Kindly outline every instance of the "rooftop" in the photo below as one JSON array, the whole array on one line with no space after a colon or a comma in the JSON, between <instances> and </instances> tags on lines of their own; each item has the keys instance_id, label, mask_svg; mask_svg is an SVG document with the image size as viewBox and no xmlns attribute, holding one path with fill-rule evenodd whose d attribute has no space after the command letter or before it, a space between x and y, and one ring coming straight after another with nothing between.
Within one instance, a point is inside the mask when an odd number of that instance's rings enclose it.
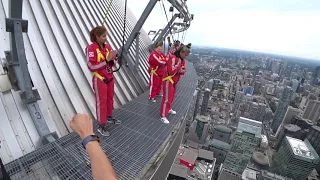
<instances>
[{"instance_id":1,"label":"rooftop","mask_svg":"<svg viewBox=\"0 0 320 180\"><path fill-rule=\"evenodd\" d=\"M218 125L213 128L215 129L222 132L227 133L231 133L232 131L233 130L225 126L221 125Z\"/></svg>"},{"instance_id":2,"label":"rooftop","mask_svg":"<svg viewBox=\"0 0 320 180\"><path fill-rule=\"evenodd\" d=\"M203 149L199 149L198 157L204 159L210 160L213 161L214 160L213 153L214 152Z\"/></svg>"},{"instance_id":3,"label":"rooftop","mask_svg":"<svg viewBox=\"0 0 320 180\"><path fill-rule=\"evenodd\" d=\"M239 174L233 172L227 169L223 168L219 174L218 180L242 180L242 176Z\"/></svg>"},{"instance_id":4,"label":"rooftop","mask_svg":"<svg viewBox=\"0 0 320 180\"><path fill-rule=\"evenodd\" d=\"M240 117L240 120L238 124L237 131L238 132L240 133L245 132L250 133L255 135L255 137L261 138L262 123L258 121L255 121L251 119Z\"/></svg>"},{"instance_id":5,"label":"rooftop","mask_svg":"<svg viewBox=\"0 0 320 180\"><path fill-rule=\"evenodd\" d=\"M206 122L204 123L208 122L210 117L208 116L201 115L197 115L196 118L196 120L203 122Z\"/></svg>"},{"instance_id":6,"label":"rooftop","mask_svg":"<svg viewBox=\"0 0 320 180\"><path fill-rule=\"evenodd\" d=\"M187 177L188 169L186 166L184 166L177 164L173 164L169 173L170 174L180 177L185 178Z\"/></svg>"},{"instance_id":7,"label":"rooftop","mask_svg":"<svg viewBox=\"0 0 320 180\"><path fill-rule=\"evenodd\" d=\"M219 140L213 139L209 141L208 144L210 146L220 149L228 151L231 149L231 145L225 142Z\"/></svg>"},{"instance_id":8,"label":"rooftop","mask_svg":"<svg viewBox=\"0 0 320 180\"><path fill-rule=\"evenodd\" d=\"M189 163L193 163L191 164L195 163L196 160L198 156L199 155L195 152L186 148L184 151L182 157L181 155L181 159Z\"/></svg>"},{"instance_id":9,"label":"rooftop","mask_svg":"<svg viewBox=\"0 0 320 180\"><path fill-rule=\"evenodd\" d=\"M284 128L288 130L288 131L295 132L299 131L302 129L298 126L293 124L288 124L284 125Z\"/></svg>"},{"instance_id":10,"label":"rooftop","mask_svg":"<svg viewBox=\"0 0 320 180\"><path fill-rule=\"evenodd\" d=\"M294 138L287 136L286 137L291 147L291 149L296 156L300 156L309 159L313 159L315 158L313 153L311 148L307 146L307 144L303 141L299 139Z\"/></svg>"},{"instance_id":11,"label":"rooftop","mask_svg":"<svg viewBox=\"0 0 320 180\"><path fill-rule=\"evenodd\" d=\"M263 154L264 153L258 152L254 152L252 156L252 159L257 163L264 166L267 165L268 165L268 157Z\"/></svg>"}]
</instances>

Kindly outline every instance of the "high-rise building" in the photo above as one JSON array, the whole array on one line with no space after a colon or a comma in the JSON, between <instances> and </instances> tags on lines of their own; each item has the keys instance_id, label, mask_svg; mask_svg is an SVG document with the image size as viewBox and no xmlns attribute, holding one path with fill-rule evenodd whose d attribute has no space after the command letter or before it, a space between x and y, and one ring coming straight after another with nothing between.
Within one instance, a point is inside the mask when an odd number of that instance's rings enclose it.
<instances>
[{"instance_id":1,"label":"high-rise building","mask_svg":"<svg viewBox=\"0 0 320 180\"><path fill-rule=\"evenodd\" d=\"M276 133L279 127L283 120L289 104L291 99L293 95L293 91L288 85L284 90L282 94L282 96L280 100L274 116L274 118L271 124L271 127L274 133Z\"/></svg>"},{"instance_id":2,"label":"high-rise building","mask_svg":"<svg viewBox=\"0 0 320 180\"><path fill-rule=\"evenodd\" d=\"M306 119L310 120L315 123L317 123L319 121L320 115L320 101L314 100L309 100L307 104L302 117Z\"/></svg>"},{"instance_id":3,"label":"high-rise building","mask_svg":"<svg viewBox=\"0 0 320 180\"><path fill-rule=\"evenodd\" d=\"M295 79L294 79L292 80L291 81L291 86L294 92L297 92L297 90L300 84L299 80Z\"/></svg>"},{"instance_id":4,"label":"high-rise building","mask_svg":"<svg viewBox=\"0 0 320 180\"><path fill-rule=\"evenodd\" d=\"M243 100L244 99L244 95L243 92L239 91L237 91L235 97L234 103L232 111L234 112L238 109L240 104Z\"/></svg>"},{"instance_id":5,"label":"high-rise building","mask_svg":"<svg viewBox=\"0 0 320 180\"><path fill-rule=\"evenodd\" d=\"M214 139L207 141L205 145L206 148L214 153L214 157L216 158L216 163L219 164L223 163L227 154L231 148L231 145L225 142Z\"/></svg>"},{"instance_id":6,"label":"high-rise building","mask_svg":"<svg viewBox=\"0 0 320 180\"><path fill-rule=\"evenodd\" d=\"M204 94L202 104L201 106L201 110L200 114L202 115L206 115L207 110L208 106L208 102L210 97L210 91L211 93L210 89L206 88Z\"/></svg>"},{"instance_id":7,"label":"high-rise building","mask_svg":"<svg viewBox=\"0 0 320 180\"><path fill-rule=\"evenodd\" d=\"M251 104L249 108L249 114L248 118L255 120L256 120L260 121L259 114L259 104L255 102L251 103Z\"/></svg>"},{"instance_id":8,"label":"high-rise building","mask_svg":"<svg viewBox=\"0 0 320 180\"><path fill-rule=\"evenodd\" d=\"M195 119L196 119L192 124L190 128L190 134L189 138L190 140L200 144L204 144L208 133L208 127L209 117L201 115L197 115Z\"/></svg>"},{"instance_id":9,"label":"high-rise building","mask_svg":"<svg viewBox=\"0 0 320 180\"><path fill-rule=\"evenodd\" d=\"M298 115L302 114L302 110L301 110L297 108L295 108L291 106L290 105L287 109L287 110L284 117L283 124L291 124L294 116L300 116Z\"/></svg>"},{"instance_id":10,"label":"high-rise building","mask_svg":"<svg viewBox=\"0 0 320 180\"><path fill-rule=\"evenodd\" d=\"M254 83L254 90L253 94L256 95L260 93L261 83L262 82L256 81Z\"/></svg>"},{"instance_id":11,"label":"high-rise building","mask_svg":"<svg viewBox=\"0 0 320 180\"><path fill-rule=\"evenodd\" d=\"M223 125L218 125L214 127L214 130L212 138L218 140L228 143L230 142L231 132L232 134L232 129L229 128Z\"/></svg>"},{"instance_id":12,"label":"high-rise building","mask_svg":"<svg viewBox=\"0 0 320 180\"><path fill-rule=\"evenodd\" d=\"M307 138L317 153L320 154L320 127L318 126L312 126L309 130L309 132Z\"/></svg>"},{"instance_id":13,"label":"high-rise building","mask_svg":"<svg viewBox=\"0 0 320 180\"><path fill-rule=\"evenodd\" d=\"M280 62L278 61L274 61L272 64L272 69L271 69L273 73L278 74L279 74L280 66Z\"/></svg>"},{"instance_id":14,"label":"high-rise building","mask_svg":"<svg viewBox=\"0 0 320 180\"><path fill-rule=\"evenodd\" d=\"M239 174L243 174L242 173L246 167L251 157L253 152L260 146L261 140L261 135L262 123L251 119L240 117L235 137L232 142L231 145L231 149L227 155L227 156L223 164L223 167L232 171Z\"/></svg>"},{"instance_id":15,"label":"high-rise building","mask_svg":"<svg viewBox=\"0 0 320 180\"><path fill-rule=\"evenodd\" d=\"M310 143L307 139L303 141L301 140L286 136L282 142L281 146L276 155L277 167L279 171L279 174L288 177L292 178L296 180L306 180L311 171L312 171L319 162L319 157Z\"/></svg>"},{"instance_id":16,"label":"high-rise building","mask_svg":"<svg viewBox=\"0 0 320 180\"><path fill-rule=\"evenodd\" d=\"M254 89L253 87L249 86L245 87L243 89L243 94L246 95L248 94L253 95Z\"/></svg>"}]
</instances>

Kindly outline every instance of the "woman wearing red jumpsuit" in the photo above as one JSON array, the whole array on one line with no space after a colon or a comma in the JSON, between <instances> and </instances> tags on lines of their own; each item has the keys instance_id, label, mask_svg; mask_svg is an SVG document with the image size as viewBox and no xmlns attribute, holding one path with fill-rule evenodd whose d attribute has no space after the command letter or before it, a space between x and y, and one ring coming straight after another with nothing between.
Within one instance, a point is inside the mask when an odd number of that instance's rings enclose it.
<instances>
[{"instance_id":1,"label":"woman wearing red jumpsuit","mask_svg":"<svg viewBox=\"0 0 320 180\"><path fill-rule=\"evenodd\" d=\"M166 71L165 66L166 68L166 59L164 53L162 52L163 48L163 42L158 42L160 43L157 43L155 48L154 51L150 54L149 59L149 67L148 71L150 75L149 90L149 98L152 102L156 102L155 97L157 96L161 96L160 91L161 93L161 90L162 80L164 76Z\"/></svg>"},{"instance_id":2,"label":"woman wearing red jumpsuit","mask_svg":"<svg viewBox=\"0 0 320 180\"><path fill-rule=\"evenodd\" d=\"M191 49L186 46L181 46L180 49L175 52L175 54L170 57L167 61L167 74L165 78L163 80L163 93L164 93L161 104L160 109L160 119L163 123L168 124L169 122L167 118L168 113L173 114L177 114L175 113L177 112L172 109L172 104L174 97L176 89L176 86L179 80L181 75L185 74L186 71L185 66L185 59L189 54Z\"/></svg>"},{"instance_id":3,"label":"woman wearing red jumpsuit","mask_svg":"<svg viewBox=\"0 0 320 180\"><path fill-rule=\"evenodd\" d=\"M97 26L90 31L90 39L92 43L86 49L87 61L87 65L89 69L93 74L92 83L95 94L96 104L96 115L99 126L98 131L101 135L105 136L109 136L110 134L107 130L106 126L106 122L110 123L119 124L121 123L121 121L113 118L112 115L114 99L114 84L113 71L112 69L115 65L117 60L116 56L118 51L112 49L110 45L106 44L107 40L107 31L105 27L101 26Z\"/></svg>"}]
</instances>

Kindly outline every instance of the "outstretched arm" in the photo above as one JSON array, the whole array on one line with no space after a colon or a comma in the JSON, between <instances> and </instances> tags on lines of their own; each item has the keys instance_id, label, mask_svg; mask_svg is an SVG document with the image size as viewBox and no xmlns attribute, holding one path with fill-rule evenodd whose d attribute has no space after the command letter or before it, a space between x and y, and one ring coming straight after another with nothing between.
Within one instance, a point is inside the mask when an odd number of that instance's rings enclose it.
<instances>
[{"instance_id":1,"label":"outstretched arm","mask_svg":"<svg viewBox=\"0 0 320 180\"><path fill-rule=\"evenodd\" d=\"M115 173L111 165L111 164L106 155L97 141L92 141L86 144L86 149L89 156L90 162L91 160L92 175L94 179L95 180L117 180L116 174ZM78 133L82 139L90 135L94 135L93 129L92 120L88 115L80 114L76 114L70 122L70 125L71 129Z\"/></svg>"}]
</instances>

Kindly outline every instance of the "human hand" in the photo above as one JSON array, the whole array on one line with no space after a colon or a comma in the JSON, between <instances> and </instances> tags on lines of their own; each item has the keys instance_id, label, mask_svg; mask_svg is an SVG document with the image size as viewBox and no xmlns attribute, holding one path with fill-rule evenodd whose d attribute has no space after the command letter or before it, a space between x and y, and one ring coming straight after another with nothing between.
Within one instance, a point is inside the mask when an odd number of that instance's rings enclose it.
<instances>
[{"instance_id":1,"label":"human hand","mask_svg":"<svg viewBox=\"0 0 320 180\"><path fill-rule=\"evenodd\" d=\"M112 60L116 57L117 53L117 50L111 50L111 51L108 55L107 59L108 61Z\"/></svg>"},{"instance_id":2,"label":"human hand","mask_svg":"<svg viewBox=\"0 0 320 180\"><path fill-rule=\"evenodd\" d=\"M90 135L94 135L93 128L92 120L89 116L84 114L79 114L79 113L75 115L70 122L70 126L72 130L79 134L82 140L83 139L88 136Z\"/></svg>"}]
</instances>

